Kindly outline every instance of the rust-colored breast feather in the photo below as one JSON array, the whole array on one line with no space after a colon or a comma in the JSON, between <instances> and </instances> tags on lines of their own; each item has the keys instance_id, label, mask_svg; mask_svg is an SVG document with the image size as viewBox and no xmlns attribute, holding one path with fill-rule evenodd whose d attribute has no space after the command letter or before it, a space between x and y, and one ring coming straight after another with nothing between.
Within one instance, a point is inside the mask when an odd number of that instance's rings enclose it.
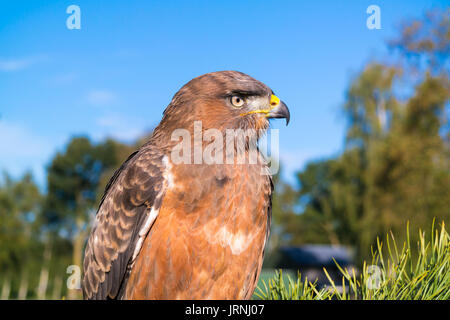
<instances>
[{"instance_id":1,"label":"rust-colored breast feather","mask_svg":"<svg viewBox=\"0 0 450 320\"><path fill-rule=\"evenodd\" d=\"M264 249L269 229L271 209L270 198L272 189L270 177L261 173L262 167L258 165L178 165L171 168L170 173L172 182L166 191L158 217L145 240L141 251L135 262L126 286L124 298L129 299L249 299L253 293L261 269Z\"/></svg>"}]
</instances>

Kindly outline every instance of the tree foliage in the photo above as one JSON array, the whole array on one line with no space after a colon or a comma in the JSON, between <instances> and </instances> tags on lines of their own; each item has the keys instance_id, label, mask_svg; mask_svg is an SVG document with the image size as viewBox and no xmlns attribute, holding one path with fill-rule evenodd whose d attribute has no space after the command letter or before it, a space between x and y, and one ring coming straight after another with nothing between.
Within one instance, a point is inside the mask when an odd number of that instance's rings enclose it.
<instances>
[{"instance_id":1,"label":"tree foliage","mask_svg":"<svg viewBox=\"0 0 450 320\"><path fill-rule=\"evenodd\" d=\"M377 236L391 230L401 238L405 238L404 228L407 221L411 221L411 227L416 229L430 222L434 217L444 221L450 219L450 175L449 130L447 115L450 95L448 72L443 68L445 57L441 54L445 48L449 48L450 38L448 12L426 14L424 20L405 25L400 38L390 44L401 52L402 64L391 65L387 62L371 62L351 82L342 108L347 124L344 152L336 158L309 163L304 170L297 174L298 186L294 199L290 198L291 208L298 208L295 213L288 216L280 208L275 208L274 214L279 217L288 244L297 244L313 242L349 245L355 247L359 257L366 257L365 248L375 244ZM418 58L422 62L419 69L415 64Z\"/></svg>"}]
</instances>

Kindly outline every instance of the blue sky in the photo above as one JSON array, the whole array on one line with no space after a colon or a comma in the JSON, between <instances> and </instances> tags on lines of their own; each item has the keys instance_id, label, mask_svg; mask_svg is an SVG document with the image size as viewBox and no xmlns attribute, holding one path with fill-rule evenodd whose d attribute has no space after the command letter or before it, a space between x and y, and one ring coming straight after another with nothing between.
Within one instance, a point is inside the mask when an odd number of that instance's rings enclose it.
<instances>
[{"instance_id":1,"label":"blue sky","mask_svg":"<svg viewBox=\"0 0 450 320\"><path fill-rule=\"evenodd\" d=\"M0 170L6 170L16 178L27 170L31 170L39 184L45 187L45 169L55 152L62 149L72 136L86 134L97 142L110 135L125 142L135 139L159 123L163 111L176 91L190 79L207 72L222 70L240 70L269 85L291 109L291 123L285 128L282 120L272 125L280 130L280 151L286 177L292 181L292 173L310 161L338 154L342 148L345 126L340 110L350 80L369 60L386 58L388 52L384 43L395 35L399 25L404 19L420 17L426 9L449 6L447 1L377 1L159 1L10 1L0 0ZM66 8L73 3L81 8L81 30L69 30L66 26ZM381 30L369 30L366 26L367 6L377 4L381 10Z\"/></svg>"}]
</instances>

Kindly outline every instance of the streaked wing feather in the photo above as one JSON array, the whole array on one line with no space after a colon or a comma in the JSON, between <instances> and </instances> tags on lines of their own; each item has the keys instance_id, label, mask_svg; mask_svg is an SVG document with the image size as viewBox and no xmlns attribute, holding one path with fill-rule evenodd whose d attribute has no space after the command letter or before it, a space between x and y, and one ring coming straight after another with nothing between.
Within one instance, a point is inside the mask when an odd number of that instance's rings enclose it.
<instances>
[{"instance_id":1,"label":"streaked wing feather","mask_svg":"<svg viewBox=\"0 0 450 320\"><path fill-rule=\"evenodd\" d=\"M146 146L130 156L114 174L107 185L98 210L95 223L92 230L85 250L83 288L83 294L86 299L97 299L120 298L120 291L127 279L127 273L132 256L139 238L139 233L145 224L151 208L159 207L163 196L164 176L164 165L162 160L163 156L158 150L150 145Z\"/></svg>"}]
</instances>

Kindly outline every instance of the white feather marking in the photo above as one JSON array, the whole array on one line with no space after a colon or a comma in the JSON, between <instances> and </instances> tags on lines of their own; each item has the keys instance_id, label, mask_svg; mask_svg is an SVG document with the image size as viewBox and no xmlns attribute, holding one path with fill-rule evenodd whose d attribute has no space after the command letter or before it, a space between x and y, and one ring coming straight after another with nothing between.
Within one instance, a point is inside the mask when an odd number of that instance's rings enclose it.
<instances>
[{"instance_id":1,"label":"white feather marking","mask_svg":"<svg viewBox=\"0 0 450 320\"><path fill-rule=\"evenodd\" d=\"M136 244L135 249L133 253L132 262L136 258L140 251L142 247L143 242L146 236L154 222L159 212L159 210L154 210L156 209L152 208L146 219L146 220L142 228L140 229L139 234L139 238Z\"/></svg>"},{"instance_id":2,"label":"white feather marking","mask_svg":"<svg viewBox=\"0 0 450 320\"><path fill-rule=\"evenodd\" d=\"M155 220L159 212L159 210L155 210L153 207L150 212L149 217L148 216L144 225L141 229L139 233L139 237L141 237L145 236L148 232L150 228Z\"/></svg>"},{"instance_id":3,"label":"white feather marking","mask_svg":"<svg viewBox=\"0 0 450 320\"><path fill-rule=\"evenodd\" d=\"M166 156L164 156L162 160L162 161L165 166L164 177L167 184L167 187L170 189L174 187L174 178L171 172L172 166L172 165L170 162L168 157Z\"/></svg>"},{"instance_id":4,"label":"white feather marking","mask_svg":"<svg viewBox=\"0 0 450 320\"><path fill-rule=\"evenodd\" d=\"M131 262L131 268L142 247L144 241L148 233L156 219L159 213L159 209L152 207L149 214L147 210L147 217L144 224L141 228L138 235L139 237L136 243ZM167 156L163 156L162 162L165 167L164 174L163 172L164 182L163 187L159 194L156 197L154 203L163 196L166 189L172 187L174 183L173 182L173 176L170 170L172 166Z\"/></svg>"},{"instance_id":5,"label":"white feather marking","mask_svg":"<svg viewBox=\"0 0 450 320\"><path fill-rule=\"evenodd\" d=\"M233 255L238 255L245 251L250 245L255 237L256 233L250 234L246 234L241 231L236 232L238 233L233 233L229 231L226 227L221 227L216 234L212 235L209 231L210 229L206 227L204 230L206 231L208 242L213 243L218 243L223 247L229 247Z\"/></svg>"}]
</instances>

